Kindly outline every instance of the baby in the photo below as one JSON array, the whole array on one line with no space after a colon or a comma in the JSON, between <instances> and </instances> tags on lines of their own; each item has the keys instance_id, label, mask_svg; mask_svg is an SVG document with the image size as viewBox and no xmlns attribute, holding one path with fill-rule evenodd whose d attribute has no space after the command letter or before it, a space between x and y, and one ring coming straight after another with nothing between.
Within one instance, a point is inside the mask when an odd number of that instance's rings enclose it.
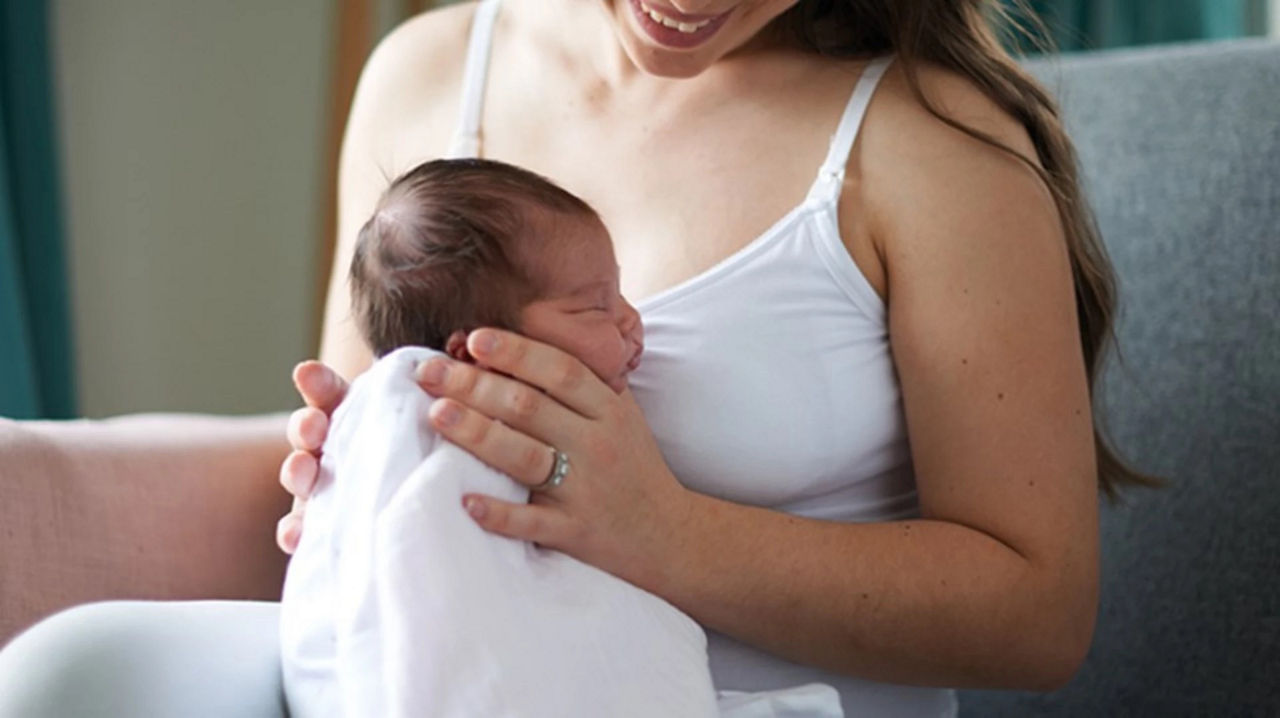
<instances>
[{"instance_id":1,"label":"baby","mask_svg":"<svg viewBox=\"0 0 1280 718\"><path fill-rule=\"evenodd\" d=\"M583 201L532 172L499 162L472 159L428 161L396 180L386 192L373 218L361 230L351 266L350 279L355 320L366 342L378 358L401 346L422 345L466 361L465 336L471 330L486 325L516 331L574 354L616 392L625 389L627 374L636 366L643 346L639 313L618 293L618 270L608 232L595 212Z\"/></svg>"},{"instance_id":2,"label":"baby","mask_svg":"<svg viewBox=\"0 0 1280 718\"><path fill-rule=\"evenodd\" d=\"M714 691L708 667L705 634L691 618L653 594L564 554L485 532L462 511L463 493L485 493L508 501L527 502L529 490L431 432L424 419L432 399L413 382L414 367L440 352L468 362L464 337L477 326L506 327L576 356L615 391L622 391L643 350L639 313L619 294L618 271L607 230L587 204L534 173L490 160L439 160L420 165L393 182L360 232L350 271L354 321L379 360L356 381L333 418L303 536L289 568L282 603L281 629L283 673L289 709L294 718L322 716L546 716L689 717L841 716L835 689L818 685L758 694Z\"/></svg>"}]
</instances>

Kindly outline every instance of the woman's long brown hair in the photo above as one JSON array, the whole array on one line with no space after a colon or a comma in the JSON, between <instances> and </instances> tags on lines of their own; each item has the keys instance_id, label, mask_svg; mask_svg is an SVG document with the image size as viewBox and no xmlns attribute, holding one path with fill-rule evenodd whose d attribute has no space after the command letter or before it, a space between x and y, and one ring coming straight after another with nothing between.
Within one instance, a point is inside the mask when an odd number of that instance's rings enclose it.
<instances>
[{"instance_id":1,"label":"woman's long brown hair","mask_svg":"<svg viewBox=\"0 0 1280 718\"><path fill-rule=\"evenodd\" d=\"M1015 62L1000 40L1014 37L1027 23L1035 32L1025 36L1032 44L1044 48L1048 33L1022 0L802 0L776 20L774 28L808 50L832 56L862 56L893 52L916 98L935 117L959 131L1017 157L1035 171L1050 190L1062 220L1071 263L1080 333L1091 397L1096 398L1102 361L1114 342L1113 325L1117 295L1115 274L1081 187L1075 151L1063 127L1056 103L1032 76ZM941 112L920 87L919 68L923 61L963 75L1026 128L1034 145L1039 164L986 133L964 125ZM1160 486L1162 480L1137 472L1126 465L1109 444L1096 411L1094 434L1100 491L1114 501L1122 485Z\"/></svg>"}]
</instances>

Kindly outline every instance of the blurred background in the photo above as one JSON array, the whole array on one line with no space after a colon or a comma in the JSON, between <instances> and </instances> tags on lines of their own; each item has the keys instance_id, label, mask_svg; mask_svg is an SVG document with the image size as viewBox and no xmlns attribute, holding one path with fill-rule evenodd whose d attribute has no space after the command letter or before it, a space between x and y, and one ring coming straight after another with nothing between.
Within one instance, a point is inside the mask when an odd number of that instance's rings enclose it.
<instances>
[{"instance_id":1,"label":"blurred background","mask_svg":"<svg viewBox=\"0 0 1280 718\"><path fill-rule=\"evenodd\" d=\"M0 0L0 416L16 418L100 417L138 411L262 412L289 409L297 402L288 379L292 365L317 352L321 291L332 245L334 167L343 121L360 66L377 39L403 19L441 3L408 0ZM1260 35L1280 36L1280 0L1032 0L1057 46L1071 52Z\"/></svg>"}]
</instances>

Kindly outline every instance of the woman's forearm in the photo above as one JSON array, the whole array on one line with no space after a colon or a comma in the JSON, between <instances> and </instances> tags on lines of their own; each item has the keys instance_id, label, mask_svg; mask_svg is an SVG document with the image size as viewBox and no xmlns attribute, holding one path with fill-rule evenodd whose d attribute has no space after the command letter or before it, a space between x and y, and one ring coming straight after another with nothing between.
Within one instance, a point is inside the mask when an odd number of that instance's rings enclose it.
<instances>
[{"instance_id":1,"label":"woman's forearm","mask_svg":"<svg viewBox=\"0 0 1280 718\"><path fill-rule=\"evenodd\" d=\"M1082 646L1070 588L1056 586L1051 568L1036 566L990 536L958 524L927 520L858 524L813 520L693 494L688 513L662 550L662 568L645 588L667 599L706 626L790 660L864 678L895 683L959 687L1003 687L1050 691L1070 678L1088 645Z\"/></svg>"},{"instance_id":2,"label":"woman's forearm","mask_svg":"<svg viewBox=\"0 0 1280 718\"><path fill-rule=\"evenodd\" d=\"M275 520L288 509L289 499L274 478L288 447L284 437L285 416L219 417L176 415L140 415L100 421L50 422L0 422L0 518L5 529L0 539L0 644L14 631L59 608L86 601L110 598L277 598L286 557L274 547Z\"/></svg>"},{"instance_id":3,"label":"woman's forearm","mask_svg":"<svg viewBox=\"0 0 1280 718\"><path fill-rule=\"evenodd\" d=\"M683 488L665 463L642 410L629 393L614 394L573 357L517 334L485 328L469 335L467 349L489 368L438 358L424 364L417 380L436 398L428 421L441 435L529 487L539 486L548 476L547 444L571 456L573 478L550 499L517 504L474 493L464 497L472 516L487 531L555 548L665 598L707 626L791 660L875 680L936 686L1050 689L1068 681L1087 651L1096 609L1096 524L1083 505L1094 500L1092 479L1070 483L1064 477L1056 498L1034 506L1041 521L1057 518L1057 525L1019 531L1015 543L956 520L858 524L818 521L715 499ZM1079 477L1091 475L1092 463L1080 461ZM1001 495L1013 511L1017 502Z\"/></svg>"}]
</instances>

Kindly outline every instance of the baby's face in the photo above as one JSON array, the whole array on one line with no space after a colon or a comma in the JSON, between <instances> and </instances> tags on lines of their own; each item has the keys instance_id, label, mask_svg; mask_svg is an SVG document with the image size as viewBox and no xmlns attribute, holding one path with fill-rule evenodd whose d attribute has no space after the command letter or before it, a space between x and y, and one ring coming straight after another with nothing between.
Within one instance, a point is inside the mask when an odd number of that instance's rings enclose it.
<instances>
[{"instance_id":1,"label":"baby's face","mask_svg":"<svg viewBox=\"0 0 1280 718\"><path fill-rule=\"evenodd\" d=\"M543 269L550 290L544 298L535 300L523 308L520 319L522 333L563 350L579 359L617 393L625 390L629 373L638 365L643 347L643 329L638 311L621 296L619 289L619 273L611 242L604 226L596 222L580 231L580 236L567 239L556 260Z\"/></svg>"}]
</instances>

